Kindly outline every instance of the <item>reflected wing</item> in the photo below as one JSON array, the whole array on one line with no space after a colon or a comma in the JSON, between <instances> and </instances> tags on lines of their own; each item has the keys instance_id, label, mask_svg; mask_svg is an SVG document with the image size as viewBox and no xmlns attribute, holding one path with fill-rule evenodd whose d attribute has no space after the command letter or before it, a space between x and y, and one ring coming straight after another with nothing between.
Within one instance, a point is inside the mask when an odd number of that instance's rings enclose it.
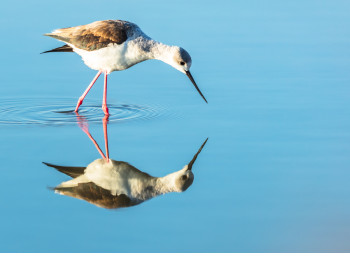
<instances>
[{"instance_id":1,"label":"reflected wing","mask_svg":"<svg viewBox=\"0 0 350 256\"><path fill-rule=\"evenodd\" d=\"M79 176L84 174L84 169L85 171L86 167L78 167L60 166L51 164L44 162L42 162L46 165L50 167L52 167L61 172L73 178L75 178Z\"/></svg>"},{"instance_id":2,"label":"reflected wing","mask_svg":"<svg viewBox=\"0 0 350 256\"><path fill-rule=\"evenodd\" d=\"M110 191L103 188L99 186L92 182L86 183L80 183L76 186L70 187L58 187L54 188L55 192L64 195L84 200L90 203L104 208L111 209L124 207L128 207L137 204L124 194L113 196Z\"/></svg>"},{"instance_id":3,"label":"reflected wing","mask_svg":"<svg viewBox=\"0 0 350 256\"><path fill-rule=\"evenodd\" d=\"M64 28L55 30L51 33L45 34L46 35L67 43L71 44L80 49L91 51L97 50L105 47L111 43L121 44L127 40L127 29L132 24L124 21L116 20L107 20L103 21L97 21L90 24L74 27Z\"/></svg>"}]
</instances>

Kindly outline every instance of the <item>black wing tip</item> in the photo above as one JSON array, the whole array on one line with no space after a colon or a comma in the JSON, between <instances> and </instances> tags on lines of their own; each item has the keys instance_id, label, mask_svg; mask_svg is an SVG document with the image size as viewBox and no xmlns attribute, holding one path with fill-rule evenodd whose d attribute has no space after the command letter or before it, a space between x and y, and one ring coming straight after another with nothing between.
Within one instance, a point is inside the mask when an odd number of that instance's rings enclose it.
<instances>
[{"instance_id":1,"label":"black wing tip","mask_svg":"<svg viewBox=\"0 0 350 256\"><path fill-rule=\"evenodd\" d=\"M40 54L52 52L73 52L73 48L70 46L66 44L67 45L64 45L60 47L55 48L47 51L45 51L41 53Z\"/></svg>"},{"instance_id":2,"label":"black wing tip","mask_svg":"<svg viewBox=\"0 0 350 256\"><path fill-rule=\"evenodd\" d=\"M47 189L51 191L55 191L56 189L56 187L47 186Z\"/></svg>"},{"instance_id":3,"label":"black wing tip","mask_svg":"<svg viewBox=\"0 0 350 256\"><path fill-rule=\"evenodd\" d=\"M55 168L56 170L60 171L59 168L60 167L62 166L59 166L45 162L41 162L44 164L49 167Z\"/></svg>"},{"instance_id":4,"label":"black wing tip","mask_svg":"<svg viewBox=\"0 0 350 256\"><path fill-rule=\"evenodd\" d=\"M54 167L54 165L46 162L41 162L44 164L50 167Z\"/></svg>"}]
</instances>

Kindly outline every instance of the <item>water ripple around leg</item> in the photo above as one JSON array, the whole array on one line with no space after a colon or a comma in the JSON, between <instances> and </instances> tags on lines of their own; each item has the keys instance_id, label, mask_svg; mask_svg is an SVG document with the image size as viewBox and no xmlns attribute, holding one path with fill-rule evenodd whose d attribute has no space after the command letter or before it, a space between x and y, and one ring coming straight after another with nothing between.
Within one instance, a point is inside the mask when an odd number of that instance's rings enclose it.
<instances>
[{"instance_id":1,"label":"water ripple around leg","mask_svg":"<svg viewBox=\"0 0 350 256\"><path fill-rule=\"evenodd\" d=\"M41 125L65 125L77 123L77 116L74 110L76 102L76 99L64 98L17 98L15 99L8 98L0 100L0 125L28 125L32 124ZM148 120L158 117L164 113L165 109L162 107L128 104L108 104L110 116L109 117L109 122L118 122ZM86 99L79 109L79 115L82 116L91 123L100 123L104 115L99 101Z\"/></svg>"}]
</instances>

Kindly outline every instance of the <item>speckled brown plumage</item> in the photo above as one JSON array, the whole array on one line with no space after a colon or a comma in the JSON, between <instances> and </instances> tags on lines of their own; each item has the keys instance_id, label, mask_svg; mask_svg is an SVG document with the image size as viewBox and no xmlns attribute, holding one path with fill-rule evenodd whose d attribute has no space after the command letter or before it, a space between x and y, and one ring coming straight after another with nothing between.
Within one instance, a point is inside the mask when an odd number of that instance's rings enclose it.
<instances>
[{"instance_id":1,"label":"speckled brown plumage","mask_svg":"<svg viewBox=\"0 0 350 256\"><path fill-rule=\"evenodd\" d=\"M74 187L56 187L54 190L64 195L84 200L90 203L104 208L111 209L126 207L130 206L135 205L127 196L123 194L119 195L112 195L110 191L103 188L99 186L92 182L86 183L80 183Z\"/></svg>"},{"instance_id":2,"label":"speckled brown plumage","mask_svg":"<svg viewBox=\"0 0 350 256\"><path fill-rule=\"evenodd\" d=\"M52 37L64 42L71 44L80 49L91 51L97 50L105 47L110 44L121 44L127 40L128 36L127 30L132 25L128 22L119 20L107 20L103 21L97 21L90 24L74 27L64 28L56 30L54 32L46 34L45 35Z\"/></svg>"}]
</instances>

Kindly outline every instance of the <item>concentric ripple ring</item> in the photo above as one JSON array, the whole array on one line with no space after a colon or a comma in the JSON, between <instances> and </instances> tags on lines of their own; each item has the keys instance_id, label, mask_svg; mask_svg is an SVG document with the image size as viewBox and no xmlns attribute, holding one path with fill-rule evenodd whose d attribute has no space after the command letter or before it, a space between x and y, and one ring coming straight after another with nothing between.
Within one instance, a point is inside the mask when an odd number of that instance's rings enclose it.
<instances>
[{"instance_id":1,"label":"concentric ripple ring","mask_svg":"<svg viewBox=\"0 0 350 256\"><path fill-rule=\"evenodd\" d=\"M4 99L0 99L0 125L29 125L33 124L40 125L63 125L74 124L78 122L78 116L82 117L90 123L100 123L104 115L102 110L100 101L94 100L85 100L83 105L79 110L79 116L74 111L76 99L66 98L6 98ZM109 111L110 115L108 119L110 123L113 122L120 122L142 120L147 120L155 118L161 115L166 110L162 107L149 106L145 105L123 104L108 104Z\"/></svg>"}]
</instances>

